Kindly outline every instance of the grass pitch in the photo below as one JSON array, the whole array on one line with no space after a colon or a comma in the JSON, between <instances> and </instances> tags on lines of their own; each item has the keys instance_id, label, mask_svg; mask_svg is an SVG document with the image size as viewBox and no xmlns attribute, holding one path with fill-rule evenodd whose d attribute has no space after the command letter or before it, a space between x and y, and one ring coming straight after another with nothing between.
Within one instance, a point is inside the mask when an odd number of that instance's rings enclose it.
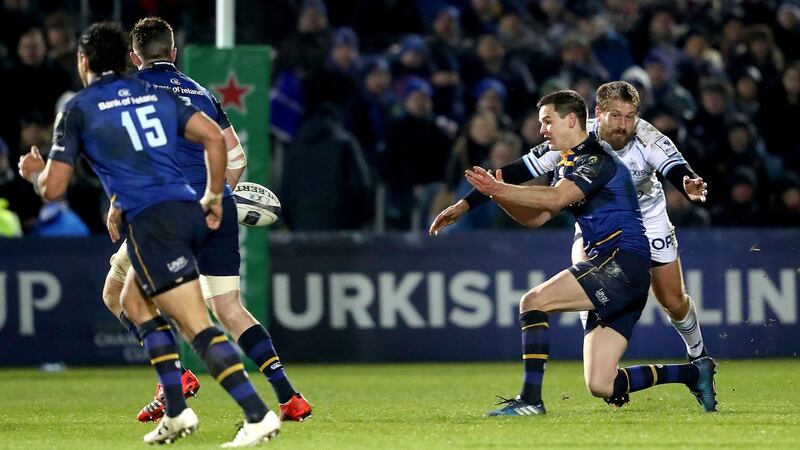
<instances>
[{"instance_id":1,"label":"grass pitch","mask_svg":"<svg viewBox=\"0 0 800 450\"><path fill-rule=\"evenodd\" d=\"M288 365L287 370L295 386L309 398L314 408L314 417L303 423L285 423L279 438L262 448L306 448L318 450L336 448L383 449L412 448L744 448L800 448L800 360L719 361L717 381L720 412L706 414L683 385L658 386L632 395L632 403L617 411L589 395L583 386L581 365L576 362L554 361L548 365L544 390L547 416L482 419L481 415L493 408L494 395L513 396L518 392L522 369L519 363L412 364L372 365ZM45 373L30 369L0 369L0 449L145 449L141 439L154 426L136 423L135 415L152 394L156 377L150 368L71 368L61 373ZM232 438L241 415L237 407L210 377L201 375L200 397L188 401L201 418L200 433L178 441L173 448L215 448ZM257 373L250 376L271 407L278 407L265 378Z\"/></svg>"}]
</instances>

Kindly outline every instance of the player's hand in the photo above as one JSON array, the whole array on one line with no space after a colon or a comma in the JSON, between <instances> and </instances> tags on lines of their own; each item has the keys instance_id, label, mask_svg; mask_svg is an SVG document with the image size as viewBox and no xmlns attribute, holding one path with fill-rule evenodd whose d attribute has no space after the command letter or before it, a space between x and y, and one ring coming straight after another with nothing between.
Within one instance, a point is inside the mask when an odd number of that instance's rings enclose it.
<instances>
[{"instance_id":1,"label":"player's hand","mask_svg":"<svg viewBox=\"0 0 800 450\"><path fill-rule=\"evenodd\" d=\"M121 218L121 209L117 208L114 203L116 199L116 195L113 195L110 201L109 209L107 215L106 225L112 242L116 243L120 238L119 227L122 221Z\"/></svg>"},{"instance_id":2,"label":"player's hand","mask_svg":"<svg viewBox=\"0 0 800 450\"><path fill-rule=\"evenodd\" d=\"M222 194L215 194L208 190L207 189L204 195L200 200L200 203L206 215L206 222L209 229L214 230L219 228L222 218Z\"/></svg>"},{"instance_id":3,"label":"player's hand","mask_svg":"<svg viewBox=\"0 0 800 450\"><path fill-rule=\"evenodd\" d=\"M206 213L206 222L209 229L214 230L218 229L221 223L223 210L221 203L210 206Z\"/></svg>"},{"instance_id":4,"label":"player's hand","mask_svg":"<svg viewBox=\"0 0 800 450\"><path fill-rule=\"evenodd\" d=\"M695 178L691 178L688 176L683 176L683 187L690 200L697 202L705 202L708 191L707 190L707 183L705 183L701 177Z\"/></svg>"},{"instance_id":5,"label":"player's hand","mask_svg":"<svg viewBox=\"0 0 800 450\"><path fill-rule=\"evenodd\" d=\"M458 219L469 211L470 206L464 199L460 199L459 201L440 212L434 220L429 229L429 235L438 235L439 232L446 227L456 222Z\"/></svg>"},{"instance_id":6,"label":"player's hand","mask_svg":"<svg viewBox=\"0 0 800 450\"><path fill-rule=\"evenodd\" d=\"M477 190L486 196L493 197L499 194L502 190L505 184L502 179L502 172L498 169L497 174L498 178L496 178L488 171L475 165L472 170L465 171L465 176L468 182Z\"/></svg>"},{"instance_id":7,"label":"player's hand","mask_svg":"<svg viewBox=\"0 0 800 450\"><path fill-rule=\"evenodd\" d=\"M43 171L45 167L45 163L39 151L38 147L32 145L31 151L20 158L18 165L18 170L23 179L31 182L31 175L35 172L39 172Z\"/></svg>"}]
</instances>

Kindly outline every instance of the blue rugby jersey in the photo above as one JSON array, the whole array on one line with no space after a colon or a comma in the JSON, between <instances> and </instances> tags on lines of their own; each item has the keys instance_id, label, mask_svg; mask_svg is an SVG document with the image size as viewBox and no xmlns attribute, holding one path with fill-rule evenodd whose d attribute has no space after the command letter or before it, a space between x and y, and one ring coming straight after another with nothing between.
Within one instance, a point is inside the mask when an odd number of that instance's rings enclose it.
<instances>
[{"instance_id":1,"label":"blue rugby jersey","mask_svg":"<svg viewBox=\"0 0 800 450\"><path fill-rule=\"evenodd\" d=\"M207 90L192 79L179 71L172 63L165 61L157 61L146 65L132 76L142 79L159 88L172 92L185 102L197 108L206 114L220 126L223 130L231 126L226 113L222 109L218 100ZM202 196L206 187L207 176L204 150L202 145L179 137L178 144L178 160L186 178L198 195L198 199ZM226 182L224 195L229 196L233 194Z\"/></svg>"},{"instance_id":2,"label":"blue rugby jersey","mask_svg":"<svg viewBox=\"0 0 800 450\"><path fill-rule=\"evenodd\" d=\"M592 132L587 140L570 150L561 153L562 158L555 171L553 185L563 178L573 181L583 192L586 198L566 208L575 216L581 228L586 251L589 256L610 251L616 248L636 253L649 260L650 253L635 188L628 169L614 154L606 150L606 144Z\"/></svg>"},{"instance_id":3,"label":"blue rugby jersey","mask_svg":"<svg viewBox=\"0 0 800 450\"><path fill-rule=\"evenodd\" d=\"M149 206L166 201L196 201L197 195L184 178L177 156L177 137L183 134L187 121L198 109L187 106L176 97L139 80L119 76L109 72L81 91L65 105L64 111L57 117L53 140L49 158L73 166L80 153L85 156L100 179L108 196L116 195L116 204L124 213L128 221Z\"/></svg>"}]
</instances>

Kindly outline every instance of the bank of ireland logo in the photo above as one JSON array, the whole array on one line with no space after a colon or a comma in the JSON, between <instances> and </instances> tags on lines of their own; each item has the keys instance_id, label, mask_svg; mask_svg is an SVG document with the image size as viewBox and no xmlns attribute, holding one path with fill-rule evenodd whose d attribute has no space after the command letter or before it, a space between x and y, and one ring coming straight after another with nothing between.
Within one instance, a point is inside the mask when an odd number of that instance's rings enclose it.
<instances>
[{"instance_id":1,"label":"bank of ireland logo","mask_svg":"<svg viewBox=\"0 0 800 450\"><path fill-rule=\"evenodd\" d=\"M129 89L126 88L122 88L118 90L118 93L117 93L119 97L126 97L131 95Z\"/></svg>"},{"instance_id":2,"label":"bank of ireland logo","mask_svg":"<svg viewBox=\"0 0 800 450\"><path fill-rule=\"evenodd\" d=\"M245 100L246 96L250 94L254 89L254 84L243 84L239 82L235 71L229 71L227 75L225 83L221 85L215 84L211 86L221 97L220 101L223 108L232 107L242 114L246 114L247 112Z\"/></svg>"},{"instance_id":3,"label":"bank of ireland logo","mask_svg":"<svg viewBox=\"0 0 800 450\"><path fill-rule=\"evenodd\" d=\"M167 267L170 272L175 273L179 271L188 265L188 260L185 256L180 256L180 257L168 263L167 262Z\"/></svg>"},{"instance_id":4,"label":"bank of ireland logo","mask_svg":"<svg viewBox=\"0 0 800 450\"><path fill-rule=\"evenodd\" d=\"M175 85L179 85L181 84L179 80L176 78L172 78L171 77L170 82Z\"/></svg>"},{"instance_id":5,"label":"bank of ireland logo","mask_svg":"<svg viewBox=\"0 0 800 450\"><path fill-rule=\"evenodd\" d=\"M595 295L599 302L604 305L610 300L602 288L599 288L595 293Z\"/></svg>"}]
</instances>

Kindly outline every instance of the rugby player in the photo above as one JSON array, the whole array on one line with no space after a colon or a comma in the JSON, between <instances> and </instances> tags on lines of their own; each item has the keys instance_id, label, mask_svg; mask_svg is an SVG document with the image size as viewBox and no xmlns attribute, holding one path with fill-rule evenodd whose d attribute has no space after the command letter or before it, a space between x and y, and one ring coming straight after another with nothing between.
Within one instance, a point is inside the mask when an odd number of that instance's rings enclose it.
<instances>
[{"instance_id":1,"label":"rugby player","mask_svg":"<svg viewBox=\"0 0 800 450\"><path fill-rule=\"evenodd\" d=\"M685 290L674 227L667 216L666 202L662 186L656 174L659 173L681 190L687 198L696 202L705 202L708 188L703 179L694 173L670 139L638 116L640 102L637 90L627 82L615 81L600 86L597 91L595 119L588 121L588 130L596 132L600 138L609 143L628 168L635 183L651 253L652 290L657 300L667 312L671 322L685 343L688 359L692 360L707 356L694 302ZM548 151L549 142L545 142L531 150L529 154L502 169L507 182L518 184L551 172L561 159L558 153ZM431 234L436 234L474 207L488 200L478 192L473 192L441 212L430 227ZM576 225L576 237L572 252L573 263L586 259L580 227ZM609 402L620 406L628 401L626 397ZM585 324L589 313L582 313L581 317Z\"/></svg>"},{"instance_id":2,"label":"rugby player","mask_svg":"<svg viewBox=\"0 0 800 450\"><path fill-rule=\"evenodd\" d=\"M77 157L83 154L98 175L107 194L121 211L127 231L127 249L134 257L126 281L127 290L141 290L150 298L123 295L123 309L135 324L163 387L166 400L166 415L154 430L143 437L146 443L170 443L197 430L199 421L193 410L187 407L181 388L181 376L175 362L178 358L177 344L168 322L159 315L156 308L172 317L211 373L243 410L246 420L233 440L223 447L239 447L256 444L277 434L281 421L262 401L251 384L236 351L221 330L213 326L202 298L195 257L209 230L218 228L223 217L223 194L226 159L225 141L219 126L195 107L187 105L175 96L139 80L123 77L129 45L127 35L119 24L106 22L91 25L80 37L77 59L78 72L86 88L69 101L57 119L52 146L46 164L35 147L19 161L19 172L45 200L53 201L64 195ZM207 183L199 203L196 193L183 177L176 153L178 135L203 145L207 162Z\"/></svg>"},{"instance_id":3,"label":"rugby player","mask_svg":"<svg viewBox=\"0 0 800 450\"><path fill-rule=\"evenodd\" d=\"M716 364L710 357L702 357L687 364L665 365L643 365L621 368L617 367L646 302L650 283L649 261L651 256L634 185L627 168L595 132L587 132L587 111L583 99L574 91L559 91L542 98L537 105L543 134L549 141L549 149L560 157L551 186L521 186L504 183L502 168L494 176L478 166L466 172L466 178L475 189L494 200L519 222L532 227L540 226L562 210L567 209L574 214L583 234L588 259L577 263L525 293L520 302L520 323L523 343L524 381L520 394L512 399L504 399L500 408L490 412L488 416L545 414L546 410L541 395L543 376L549 352L549 314L564 311L591 311L584 339L584 376L587 388L594 396L613 399L660 384L684 383L697 398L706 411L716 411L713 374Z\"/></svg>"},{"instance_id":4,"label":"rugby player","mask_svg":"<svg viewBox=\"0 0 800 450\"><path fill-rule=\"evenodd\" d=\"M132 43L131 62L139 69L134 76L162 89L175 93L182 101L199 109L216 121L222 130L228 150L225 187L223 198L223 218L219 228L211 232L201 248L197 261L203 295L208 306L245 353L265 375L272 386L280 405L281 420L301 421L311 415L311 408L306 400L291 384L277 355L268 332L241 303L239 270L240 262L237 215L231 187L235 187L246 167L247 161L239 139L217 99L203 87L177 69L174 64L177 52L172 27L165 21L155 16L137 22L130 34ZM130 321L121 310L120 295L130 261L124 244L111 259L111 265L103 291L103 300L111 312L139 339L135 327L130 327ZM207 182L203 145L179 138L177 142L177 159L189 184L199 193ZM162 385L158 385L152 402L142 408L137 417L141 422L156 421L163 416L165 408ZM200 385L194 374L181 366L184 397L194 396ZM113 240L119 239L115 211L110 211L108 224Z\"/></svg>"}]
</instances>

